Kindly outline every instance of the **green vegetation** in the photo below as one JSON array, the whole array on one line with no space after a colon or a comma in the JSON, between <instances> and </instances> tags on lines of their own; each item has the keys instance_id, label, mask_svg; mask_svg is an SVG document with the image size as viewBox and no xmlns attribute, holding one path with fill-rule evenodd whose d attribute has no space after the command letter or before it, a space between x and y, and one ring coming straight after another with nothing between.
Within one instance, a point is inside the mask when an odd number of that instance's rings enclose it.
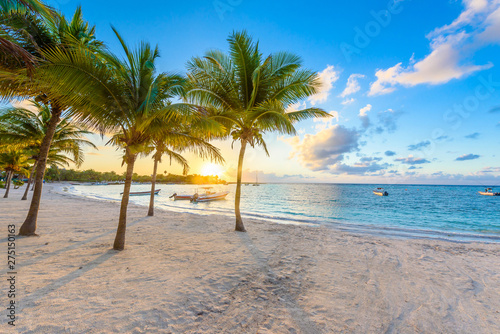
<instances>
[{"instance_id":1,"label":"green vegetation","mask_svg":"<svg viewBox=\"0 0 500 334\"><path fill-rule=\"evenodd\" d=\"M223 124L226 129L226 136L240 142L241 146L238 163L237 185L235 199L236 231L245 231L240 212L241 180L244 157L246 146L262 146L268 156L269 155L263 135L269 132L275 132L292 135L297 133L292 123L305 119L317 117L330 117L329 114L318 108L312 108L291 112L285 111L288 107L316 93L321 85L316 73L302 68L300 57L291 53L281 52L264 57L258 47L246 32L229 35L229 55L216 50L207 52L204 57L195 57L188 64L190 81L187 93L188 100L197 105L203 106L212 118Z\"/></svg>"},{"instance_id":2,"label":"green vegetation","mask_svg":"<svg viewBox=\"0 0 500 334\"><path fill-rule=\"evenodd\" d=\"M55 166L52 166L46 170L45 180L54 182L57 181L92 182L99 182L103 181L114 182L123 182L125 179L125 173L120 175L113 171L111 172L98 172L91 169L89 170L80 171L71 169L60 169ZM162 173L156 176L156 183L208 184L224 184L227 182L221 179L217 176L203 176L195 174L191 175L179 175ZM151 175L139 175L133 172L132 179L133 182L142 182L149 183L153 180Z\"/></svg>"},{"instance_id":3,"label":"green vegetation","mask_svg":"<svg viewBox=\"0 0 500 334\"><path fill-rule=\"evenodd\" d=\"M32 106L37 112L21 108L8 108L0 111L0 140L6 148L22 151L26 155L30 157L33 162L30 168L28 184L23 195L22 200L27 200L28 191L33 179L40 153L40 149L48 129L48 124L51 117L51 112L49 106L42 103L32 102ZM83 147L88 146L96 148L94 144L86 139L85 135L90 134L83 125L74 122L70 116L64 113L61 120L56 126L46 163L59 166L68 166L71 162L78 166L82 164L84 159L83 152Z\"/></svg>"},{"instance_id":4,"label":"green vegetation","mask_svg":"<svg viewBox=\"0 0 500 334\"><path fill-rule=\"evenodd\" d=\"M113 249L124 250L129 196L132 181L152 182L152 194L156 182L197 183L225 183L216 176L157 174L158 165L164 156L179 163L187 174L189 164L182 154L188 151L201 158L223 163L219 149L208 142L214 139L231 139L240 143L235 210L237 231L245 231L240 213L241 177L246 146L261 146L268 153L263 137L267 133L295 134L294 122L310 118L331 116L321 109L313 108L291 112L287 108L316 93L320 87L317 73L302 68L301 58L293 54L281 51L265 57L246 32L229 35L229 54L211 50L203 57L195 57L189 62L186 76L157 71L156 66L160 51L149 43L142 42L132 50L120 34L114 30L121 47L122 58L109 51L95 35L95 28L83 19L81 7L70 18L36 0L0 1L0 98L2 102L27 99L33 101L37 114L25 109L11 108L0 112L0 170L5 171L7 198L13 174L30 176L23 199L26 199L32 180L34 187L30 208L18 234L26 236L35 235L44 179L77 182L124 181L124 188ZM83 161L82 146L93 144L84 138L90 131L110 137L107 145L113 145L123 152L124 174L67 170L58 168L71 162L79 166ZM133 171L137 158L149 155L153 158L152 176L139 176ZM153 215L155 197L151 195L148 215Z\"/></svg>"}]
</instances>

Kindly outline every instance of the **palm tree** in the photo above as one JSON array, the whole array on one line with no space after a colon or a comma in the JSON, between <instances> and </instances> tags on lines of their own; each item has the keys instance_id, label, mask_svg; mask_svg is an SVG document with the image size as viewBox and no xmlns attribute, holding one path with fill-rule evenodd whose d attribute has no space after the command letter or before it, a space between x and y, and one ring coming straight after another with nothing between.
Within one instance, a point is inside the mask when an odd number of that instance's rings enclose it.
<instances>
[{"instance_id":1,"label":"palm tree","mask_svg":"<svg viewBox=\"0 0 500 334\"><path fill-rule=\"evenodd\" d=\"M23 108L8 108L0 111L0 142L4 143L12 147L22 148L24 151L29 152L30 156L34 161L26 189L22 199L23 201L27 199L28 190L31 184L36 167L41 145L46 134L51 116L51 111L48 105L37 102L32 102L32 105L37 109L37 113L31 111ZM74 163L78 168L83 162L83 147L87 145L91 147L96 148L94 144L84 137L92 132L86 130L82 125L72 121L71 116L67 113L63 113L61 121L57 124L47 160L48 164L67 165ZM69 154L71 158L66 155Z\"/></svg>"},{"instance_id":2,"label":"palm tree","mask_svg":"<svg viewBox=\"0 0 500 334\"><path fill-rule=\"evenodd\" d=\"M182 103L170 104L169 99L182 94L184 79L177 75L164 73L156 74L155 62L159 56L158 48L153 48L147 43L143 42L132 52L115 29L115 32L126 56L123 60L111 53L103 52L97 57L88 57L89 53L80 48L71 51L56 49L50 56L51 67L57 71L46 71L44 80L48 82L52 79L64 78L60 85L78 94L70 95L71 103L78 106L78 110L85 110L81 117L93 122L100 131L113 134L108 143L122 148L124 152L123 163L127 165L125 182L121 205L118 226L113 248L118 251L125 248L126 217L134 166L137 156L146 151L151 135L150 127L154 120L160 118L175 124L203 117L195 108ZM211 123L212 128L205 131L214 131L220 128Z\"/></svg>"},{"instance_id":3,"label":"palm tree","mask_svg":"<svg viewBox=\"0 0 500 334\"><path fill-rule=\"evenodd\" d=\"M36 57L16 42L16 38L12 34L12 29L0 22L0 58L5 66L13 68L20 67L27 69L27 75L31 75L36 64ZM31 12L32 14L44 17L50 17L54 13L53 9L49 7L37 0L2 0L0 3L0 11L3 13L10 11L22 10Z\"/></svg>"},{"instance_id":4,"label":"palm tree","mask_svg":"<svg viewBox=\"0 0 500 334\"><path fill-rule=\"evenodd\" d=\"M189 127L190 131L186 130L187 127L183 124L176 124L172 122L166 122L160 118L154 122L150 128L151 132L151 151L155 150L153 156L154 164L152 178L151 192L148 216L154 216L154 195L157 172L158 163L161 163L161 159L163 155L167 156L178 163L183 167L183 174L186 175L189 168L187 161L180 153L185 151L189 151L194 153L203 159L208 158L220 163L224 162L219 149L208 143L202 138L206 136L203 130L207 120L203 119L197 122L192 122Z\"/></svg>"},{"instance_id":5,"label":"palm tree","mask_svg":"<svg viewBox=\"0 0 500 334\"><path fill-rule=\"evenodd\" d=\"M189 101L204 108L209 115L223 124L228 130L227 135L232 137L233 141L239 141L241 145L238 162L237 184L235 198L236 231L245 231L240 212L241 181L244 156L247 145L263 147L267 155L269 155L264 139L264 133L277 132L291 135L295 134L294 122L315 117L329 117L329 113L317 108L308 108L300 111L286 112L287 107L317 93L320 83L316 73L301 67L301 59L296 55L285 52L274 53L264 58L258 47L258 43L254 43L246 32L236 32L229 36L229 55L216 50L207 52L203 58L197 57L188 62L189 88L186 95Z\"/></svg>"},{"instance_id":6,"label":"palm tree","mask_svg":"<svg viewBox=\"0 0 500 334\"><path fill-rule=\"evenodd\" d=\"M69 52L74 49L86 48L94 52L101 50L102 44L94 38L95 28L90 26L83 20L80 7L77 9L71 21L67 21L61 14L57 13L47 16L41 16L21 6L16 8L1 7L0 18L2 25L1 31L7 31L9 36L20 46L31 54L36 60L36 65L32 76L29 76L23 68L18 69L11 66L4 66L0 68L0 95L7 100L13 97L35 97L50 107L51 117L48 123L47 131L40 147L37 163L35 182L35 188L28 214L19 231L20 235L35 235L38 211L41 197L43 177L51 144L57 125L60 121L63 111L68 109L72 106L66 103L67 95L75 94L72 90L62 89L57 83L58 78L50 81L44 80L44 72L53 70L50 61L47 57L56 49L63 49Z\"/></svg>"},{"instance_id":7,"label":"palm tree","mask_svg":"<svg viewBox=\"0 0 500 334\"><path fill-rule=\"evenodd\" d=\"M14 173L21 173L29 176L29 170L26 168L29 162L29 156L24 152L20 150L12 150L10 151L0 153L0 168L6 171L6 190L4 198L8 198L9 193L10 189L10 184Z\"/></svg>"}]
</instances>

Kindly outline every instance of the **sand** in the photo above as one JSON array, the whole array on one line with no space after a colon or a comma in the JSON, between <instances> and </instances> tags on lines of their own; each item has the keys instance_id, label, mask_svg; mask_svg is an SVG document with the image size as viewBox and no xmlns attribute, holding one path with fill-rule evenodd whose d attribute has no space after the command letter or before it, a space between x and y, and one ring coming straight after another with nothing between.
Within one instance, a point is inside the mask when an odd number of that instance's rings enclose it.
<instances>
[{"instance_id":1,"label":"sand","mask_svg":"<svg viewBox=\"0 0 500 334\"><path fill-rule=\"evenodd\" d=\"M119 209L118 203L77 198L56 193L52 185L45 185L38 223L38 237L17 238L17 327L8 326L6 314L8 284L6 264L2 265L0 291L3 311L0 332L39 333L500 333L500 244L458 243L420 239L407 240L352 234L325 227L296 226L246 220L247 233L233 232L233 218L182 214L157 210L155 217L146 217L147 208L131 205L129 211L126 250L119 252L111 250ZM0 251L6 255L7 225L14 223L19 228L25 216L30 201L20 201L23 189L12 190L9 200L0 198Z\"/></svg>"}]
</instances>

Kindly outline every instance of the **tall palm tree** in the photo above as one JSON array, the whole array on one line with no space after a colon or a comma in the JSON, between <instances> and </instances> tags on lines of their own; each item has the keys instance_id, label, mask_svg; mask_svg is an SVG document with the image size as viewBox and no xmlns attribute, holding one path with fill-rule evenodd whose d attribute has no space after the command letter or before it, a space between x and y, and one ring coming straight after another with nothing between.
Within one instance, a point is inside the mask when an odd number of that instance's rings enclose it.
<instances>
[{"instance_id":1,"label":"tall palm tree","mask_svg":"<svg viewBox=\"0 0 500 334\"><path fill-rule=\"evenodd\" d=\"M51 111L48 105L37 102L31 102L38 112L34 112L23 108L7 108L0 111L0 142L4 143L12 147L22 148L24 151L29 152L30 156L34 160L26 190L21 200L27 200L28 190L33 179L34 172L36 168L41 145L46 135L51 115ZM69 113L63 113L61 121L57 124L47 160L49 164L66 165L73 163L78 167L83 163L83 146L89 146L96 149L94 144L84 137L92 132L86 130L84 126L73 121Z\"/></svg>"},{"instance_id":2,"label":"tall palm tree","mask_svg":"<svg viewBox=\"0 0 500 334\"><path fill-rule=\"evenodd\" d=\"M16 42L15 36L12 36L12 30L1 21L0 22L0 60L9 67L19 67L26 68L28 75L31 75L36 63L36 57ZM10 11L22 9L31 12L32 14L44 17L50 17L54 12L52 8L47 6L38 0L0 0L0 11L4 13Z\"/></svg>"},{"instance_id":3,"label":"tall palm tree","mask_svg":"<svg viewBox=\"0 0 500 334\"><path fill-rule=\"evenodd\" d=\"M80 7L75 13L71 21L67 21L63 15L57 13L47 16L41 16L25 8L6 8L2 7L0 13L0 19L3 31L7 31L16 43L36 58L36 65L32 76L27 75L23 69L13 69L8 66L0 68L0 95L7 100L13 97L35 97L50 106L51 114L45 137L41 144L37 162L35 181L35 188L28 214L19 231L20 235L35 235L38 211L41 197L43 177L51 144L57 125L60 121L63 111L68 109L72 106L66 103L67 95L75 94L72 90L62 89L57 83L58 78L49 81L44 80L43 73L52 70L51 61L45 56L55 49L63 49L67 51L80 48L86 48L95 52L101 50L102 44L94 38L95 28L90 26L83 20Z\"/></svg>"},{"instance_id":4,"label":"tall palm tree","mask_svg":"<svg viewBox=\"0 0 500 334\"><path fill-rule=\"evenodd\" d=\"M194 108L182 103L170 104L169 99L182 94L184 79L177 75L164 73L156 74L155 63L159 55L158 47L154 48L143 41L135 51L130 49L115 29L126 59L121 59L112 53L102 52L98 58L89 57L84 49L76 49L71 51L56 49L50 57L51 66L57 68L57 71L46 71L44 80L48 81L58 78L66 78L59 83L66 88L77 93L70 96L72 104L78 105L78 110L85 110L81 117L90 122L94 122L96 127L103 132L112 134L109 143L122 148L124 152L123 162L127 167L117 232L113 246L114 250L123 250L125 246L126 218L134 165L138 155L146 150L151 136L150 127L154 120L159 118L176 123L199 119L203 116ZM213 121L211 125L216 128Z\"/></svg>"},{"instance_id":5,"label":"tall palm tree","mask_svg":"<svg viewBox=\"0 0 500 334\"><path fill-rule=\"evenodd\" d=\"M229 47L229 54L215 50L207 52L204 57L196 57L188 62L189 89L186 94L188 101L203 107L212 117L222 123L228 130L227 135L232 137L233 141L239 141L241 145L238 162L237 184L235 198L236 231L246 231L240 213L241 181L244 156L247 145L263 147L267 155L269 155L263 135L271 131L291 135L295 134L294 122L315 117L329 117L329 113L317 108L309 108L299 111L289 112L285 111L289 105L296 103L318 92L320 82L316 73L301 67L302 63L300 57L286 52L280 52L264 57L257 46L246 32L236 32L228 37Z\"/></svg>"},{"instance_id":6,"label":"tall palm tree","mask_svg":"<svg viewBox=\"0 0 500 334\"><path fill-rule=\"evenodd\" d=\"M151 192L148 216L154 216L154 195L158 164L161 160L162 156L165 155L178 163L183 167L183 174L187 174L189 167L187 160L179 153L186 151L194 153L203 159L207 158L220 163L224 162L219 149L208 143L203 139L208 139L203 131L207 119L201 119L200 121L191 123L188 131L185 124L176 124L172 122L165 121L161 118L153 122L150 128L151 134L150 138L151 144L151 151L154 151L153 157L154 163L152 178Z\"/></svg>"},{"instance_id":7,"label":"tall palm tree","mask_svg":"<svg viewBox=\"0 0 500 334\"><path fill-rule=\"evenodd\" d=\"M14 173L21 173L27 175L31 172L26 168L29 163L29 156L24 152L20 150L9 150L11 151L1 152L0 155L0 169L6 170L6 190L4 198L8 198L9 193L10 189L10 184Z\"/></svg>"}]
</instances>

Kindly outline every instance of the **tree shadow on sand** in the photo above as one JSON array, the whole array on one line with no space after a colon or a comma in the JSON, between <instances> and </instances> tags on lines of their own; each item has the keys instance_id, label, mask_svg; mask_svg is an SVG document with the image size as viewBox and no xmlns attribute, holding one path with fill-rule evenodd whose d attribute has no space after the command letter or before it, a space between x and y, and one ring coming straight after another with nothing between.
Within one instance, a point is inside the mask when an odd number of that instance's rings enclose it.
<instances>
[{"instance_id":1,"label":"tree shadow on sand","mask_svg":"<svg viewBox=\"0 0 500 334\"><path fill-rule=\"evenodd\" d=\"M96 240L100 238L116 232L116 229L112 229L100 234L81 241L79 241L63 248L31 258L32 259L20 258L23 260L15 266L18 271L21 268L26 267L47 259L51 257L56 256L65 252L77 249L81 246L87 244ZM128 229L129 228L151 217L144 217L127 225ZM9 271L7 270L0 270L0 275L3 275ZM6 242L7 238L0 240ZM28 237L21 237L17 236L18 239Z\"/></svg>"},{"instance_id":2,"label":"tree shadow on sand","mask_svg":"<svg viewBox=\"0 0 500 334\"><path fill-rule=\"evenodd\" d=\"M267 277L266 282L275 286L275 291L279 291L279 295L284 299L284 304L287 310L293 318L297 326L301 333L309 334L315 334L323 332L316 326L316 324L310 317L308 313L303 310L289 290L282 282L276 274L271 268L268 263L269 259L254 245L250 237L249 233L236 233L242 242L247 248L261 269L262 273Z\"/></svg>"},{"instance_id":3,"label":"tree shadow on sand","mask_svg":"<svg viewBox=\"0 0 500 334\"><path fill-rule=\"evenodd\" d=\"M74 271L66 275L55 280L51 283L23 297L29 297L32 301L36 301L50 293L55 291L61 288L67 284L78 278L82 276L86 273L94 269L108 260L120 252L113 250L110 250L91 261L80 267Z\"/></svg>"}]
</instances>

